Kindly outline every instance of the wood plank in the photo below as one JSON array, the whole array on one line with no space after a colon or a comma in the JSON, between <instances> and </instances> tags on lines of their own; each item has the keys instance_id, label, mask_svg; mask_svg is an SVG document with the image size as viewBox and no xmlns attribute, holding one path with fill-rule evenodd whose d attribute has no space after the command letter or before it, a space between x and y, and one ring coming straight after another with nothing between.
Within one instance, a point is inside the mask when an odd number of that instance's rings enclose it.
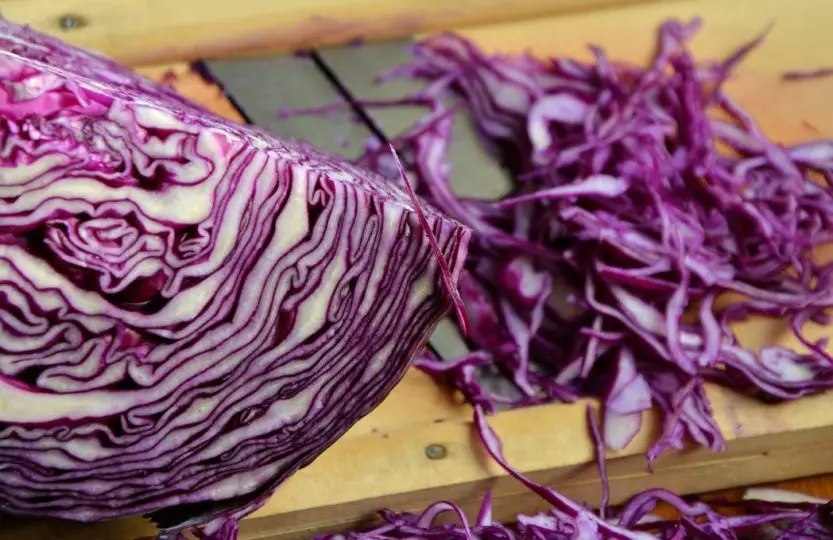
<instances>
[{"instance_id":1,"label":"wood plank","mask_svg":"<svg viewBox=\"0 0 833 540\"><path fill-rule=\"evenodd\" d=\"M619 5L641 3L649 0L468 0L273 0L132 0L2 0L2 14L7 18L59 36L71 42L101 51L130 65L140 65L236 55L257 51L285 51L317 45L346 43L352 40L403 37L416 33L595 9Z\"/></svg>"},{"instance_id":2,"label":"wood plank","mask_svg":"<svg viewBox=\"0 0 833 540\"><path fill-rule=\"evenodd\" d=\"M438 499L451 499L473 511L488 486L493 492L496 516L507 520L518 513L544 509L543 503L485 458L472 436L472 427L466 422L451 422L393 431L385 438L373 434L347 435L310 467L289 480L264 507L243 524L243 538L261 538L259 531L268 530L274 535L263 538L299 538L314 531L355 525L383 506L415 511ZM782 407L767 407L755 402L742 400L722 389L710 388L720 425L730 440L727 451L718 455L700 448L668 455L657 463L653 472L647 471L643 453L656 434L657 422L648 422L649 427L623 452L610 455L608 466L612 499L615 503L644 488L661 485L680 493L694 493L833 471L833 395L818 396ZM491 423L505 442L508 460L535 479L591 505L599 501L600 489L582 404L538 407L499 414ZM444 444L449 456L439 461L428 460L423 450L430 444ZM739 436L734 429L737 413L750 420L749 429ZM389 415L396 403L386 402L379 410ZM392 399L405 401L406 385ZM414 403L419 396L413 393L409 402Z\"/></svg>"},{"instance_id":3,"label":"wood plank","mask_svg":"<svg viewBox=\"0 0 833 540\"><path fill-rule=\"evenodd\" d=\"M316 461L287 482L263 508L244 522L240 540L302 538L314 531L338 529L365 523L380 506L417 510L438 499L451 498L472 509L488 486L494 490L496 519L541 509L541 503L487 460L471 435L470 411L423 374L412 370L384 403ZM724 53L774 20L776 24L764 47L748 59L730 84L731 93L758 117L764 129L785 143L833 135L833 110L825 105L833 90L833 79L784 84L779 81L779 71L833 65L833 37L826 25L833 17L833 3L797 0L788 5L780 0L737 0L733 4L715 0L683 0L674 3L649 5L464 31L468 35L491 50L517 51L531 46L537 53L587 57L583 45L591 40L609 49L614 57L642 62L652 46L656 26L664 17L702 15L707 23L694 49L706 58ZM656 419L623 453L611 453L608 467L615 501L646 487L661 485L685 494L781 480L833 471L833 392L782 405L765 405L712 386L709 391L718 422L730 442L727 452L718 455L697 448L664 457L649 474L642 454L655 435ZM499 414L491 423L506 442L507 458L519 469L590 505L599 499L599 487L582 404L542 406ZM45 520L34 522L4 522L0 528L0 540L126 540L149 536L153 528L141 519L129 519L88 527ZM206 85L183 65L146 70L157 78L169 68L180 74L178 86L182 92L233 118L234 112L215 88ZM743 340L752 347L770 343L796 344L781 322L758 319L739 328ZM819 496L833 496L830 477L818 484L788 483L782 487L804 489ZM442 444L448 452L443 460L428 460L424 449L431 444Z\"/></svg>"}]
</instances>

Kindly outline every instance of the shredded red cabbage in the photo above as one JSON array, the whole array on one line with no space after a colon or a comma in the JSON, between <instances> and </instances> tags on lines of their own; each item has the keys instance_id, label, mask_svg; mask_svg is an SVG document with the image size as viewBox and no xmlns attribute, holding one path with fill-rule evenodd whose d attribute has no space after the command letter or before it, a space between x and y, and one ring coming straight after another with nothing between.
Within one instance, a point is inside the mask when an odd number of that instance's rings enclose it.
<instances>
[{"instance_id":1,"label":"shredded red cabbage","mask_svg":"<svg viewBox=\"0 0 833 540\"><path fill-rule=\"evenodd\" d=\"M416 364L455 385L475 407L478 433L489 452L508 472L553 505L549 514L519 517L512 527L493 523L488 496L475 523L468 523L461 509L449 502L436 503L419 516L382 511L385 524L372 531L327 537L332 539L473 538L655 538L833 538L831 504L744 501L741 516L727 516L703 502L690 502L659 488L640 493L620 509L597 514L522 476L503 459L499 441L483 416L494 409L591 396L600 398L605 418L601 429L590 415L594 435L612 449L623 449L641 429L643 413L655 406L663 418L662 433L647 454L650 461L669 448L681 448L687 438L717 451L726 445L712 414L704 383L716 383L767 401L790 400L833 387L833 362L824 340L814 341L804 334L807 324L826 324L833 299L833 266L817 254L830 241L833 221L833 141L825 139L785 148L765 137L752 118L721 89L735 66L763 40L765 32L722 61L698 64L686 46L701 24L669 20L661 26L654 60L645 68L610 60L602 50L592 47L596 63L526 56L489 56L461 36L440 34L417 45L412 62L379 78L408 77L426 81L426 88L417 94L367 106L420 106L429 110L420 122L392 141L410 174L418 196L476 231L460 290L469 314L471 353L445 361L428 349ZM501 200L456 197L446 157L457 109L468 110L485 145L515 180L514 191ZM739 342L732 325L751 316L784 317L806 350L797 351L773 344L756 351ZM386 147L370 144L360 161L398 182L398 174ZM503 395L480 381L484 373L502 373L518 391ZM659 502L672 505L681 518L666 522L649 514ZM457 523L439 524L436 518L444 512L457 513Z\"/></svg>"},{"instance_id":2,"label":"shredded red cabbage","mask_svg":"<svg viewBox=\"0 0 833 540\"><path fill-rule=\"evenodd\" d=\"M652 460L668 448L682 448L685 437L718 451L726 444L712 415L703 384L710 381L772 401L791 399L833 387L833 362L824 345L803 335L807 323L824 323L833 300L833 266L816 255L819 246L830 242L833 219L833 141L823 140L785 148L764 137L751 118L720 88L734 66L764 38L760 36L722 61L699 65L685 46L700 24L671 21L661 25L656 55L647 69L612 61L597 47L595 65L557 58L489 56L458 35L440 35L417 45L412 63L382 76L425 79L425 91L396 100L395 104L428 107L427 116L392 142L411 173L417 195L475 230L474 246L459 287L471 318L470 355L444 364L427 351L418 364L428 372L451 379L470 401L491 411L497 405L519 406L589 395L604 401L603 437L609 449L622 449L640 429L643 412L656 405L663 416L663 433L648 454ZM458 197L453 192L446 157L456 108L468 109L485 143L516 180L514 191L500 201ZM800 353L774 344L755 352L739 342L731 324L754 315L785 317L807 350ZM502 396L479 384L478 371L499 370L517 386L517 394ZM387 148L369 146L361 161L395 179ZM717 302L732 294L734 302Z\"/></svg>"},{"instance_id":3,"label":"shredded red cabbage","mask_svg":"<svg viewBox=\"0 0 833 540\"><path fill-rule=\"evenodd\" d=\"M633 531L610 534L620 528L608 523L602 531L591 521L574 520L557 510L529 516L519 516L514 524L504 525L491 519L491 498L486 495L475 523L469 523L459 506L444 501L433 504L421 514L397 513L386 510L380 512L383 524L370 531L318 536L317 540L522 540L532 539L553 540L587 540L623 538L636 539L682 540L689 539L796 540L829 539L833 530L830 525L832 508L829 504L768 502L752 500L726 506L745 512L741 515L726 517L701 504L692 505L664 490L657 490L651 503L659 501L676 505L686 513L680 520L666 521L645 512ZM440 521L440 517L448 513L456 514L454 522Z\"/></svg>"}]
</instances>

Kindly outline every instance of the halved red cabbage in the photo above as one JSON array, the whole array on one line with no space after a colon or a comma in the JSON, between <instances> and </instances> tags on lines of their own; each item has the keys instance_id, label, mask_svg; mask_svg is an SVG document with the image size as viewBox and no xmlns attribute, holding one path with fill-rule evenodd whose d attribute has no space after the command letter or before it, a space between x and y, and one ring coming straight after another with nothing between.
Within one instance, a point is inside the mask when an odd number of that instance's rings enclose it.
<instances>
[{"instance_id":1,"label":"halved red cabbage","mask_svg":"<svg viewBox=\"0 0 833 540\"><path fill-rule=\"evenodd\" d=\"M108 60L4 21L0 23L0 390L0 512L91 521L175 507L203 511L260 500L293 472L309 463L391 391L452 301L440 278L456 285L467 250L469 229L425 206L423 223L429 227L443 256L438 259L409 197L376 174L296 142L280 140L264 132L227 122Z\"/></svg>"}]
</instances>

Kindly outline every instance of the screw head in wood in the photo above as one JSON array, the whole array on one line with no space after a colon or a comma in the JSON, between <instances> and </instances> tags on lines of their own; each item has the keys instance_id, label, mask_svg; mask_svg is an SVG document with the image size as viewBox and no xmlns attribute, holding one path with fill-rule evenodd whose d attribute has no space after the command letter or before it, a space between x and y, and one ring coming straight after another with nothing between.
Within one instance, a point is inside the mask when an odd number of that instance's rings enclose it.
<instances>
[{"instance_id":1,"label":"screw head in wood","mask_svg":"<svg viewBox=\"0 0 833 540\"><path fill-rule=\"evenodd\" d=\"M428 458L432 460L437 460L445 458L447 455L447 451L446 447L440 444L429 444L425 449L425 453Z\"/></svg>"},{"instance_id":2,"label":"screw head in wood","mask_svg":"<svg viewBox=\"0 0 833 540\"><path fill-rule=\"evenodd\" d=\"M76 29L86 26L87 22L85 18L79 15L73 14L65 14L60 17L58 22L60 27L65 30L69 30Z\"/></svg>"}]
</instances>

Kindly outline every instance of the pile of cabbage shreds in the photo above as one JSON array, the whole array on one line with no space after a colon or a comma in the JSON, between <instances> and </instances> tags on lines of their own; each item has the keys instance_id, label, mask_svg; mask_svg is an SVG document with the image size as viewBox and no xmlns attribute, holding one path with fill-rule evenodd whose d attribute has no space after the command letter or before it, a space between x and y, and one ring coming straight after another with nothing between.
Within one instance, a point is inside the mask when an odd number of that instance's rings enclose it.
<instances>
[{"instance_id":1,"label":"pile of cabbage shreds","mask_svg":"<svg viewBox=\"0 0 833 540\"><path fill-rule=\"evenodd\" d=\"M420 517L384 512L386 526L350 538L643 538L646 530L662 538L735 538L751 530L758 539L763 525L777 523L783 538L829 538L832 534L829 505L747 503L741 517L725 517L702 502L687 502L659 488L638 495L607 519L518 474L502 457L500 443L484 419L494 409L591 396L600 397L604 416L600 436L610 449L623 449L640 429L643 413L654 406L662 415L663 431L648 453L649 460L690 440L720 452L726 443L714 419L703 383L711 382L769 401L790 400L833 387L833 359L825 350L826 343L809 340L802 334L807 324L827 322L825 310L833 304L833 266L819 258L819 248L831 240L833 224L833 141L819 141L786 148L768 139L749 116L720 88L736 64L760 42L763 35L720 62L697 63L685 46L700 24L669 21L660 27L657 52L646 69L613 61L595 47L593 65L557 58L488 56L464 39L450 34L431 38L416 46L413 62L381 77L410 77L427 81L426 90L393 102L368 106L426 106L426 117L392 142L411 174L417 195L476 232L460 290L469 314L471 354L449 361L428 352L417 361L420 367L451 382L475 407L478 432L493 457L553 505L551 514L520 518L508 528L491 522L488 499L475 523L469 525L455 505L439 502ZM457 109L468 110L484 142L515 180L515 190L503 200L462 199L453 194L446 157ZM731 324L755 315L786 319L806 350L800 353L774 344L754 351L739 343ZM388 147L372 144L360 161L398 181ZM504 374L518 390L513 394L497 394L478 382L484 372ZM683 518L672 522L652 519L650 513L658 501L672 504ZM436 525L435 516L448 509L461 515L456 525Z\"/></svg>"}]
</instances>

